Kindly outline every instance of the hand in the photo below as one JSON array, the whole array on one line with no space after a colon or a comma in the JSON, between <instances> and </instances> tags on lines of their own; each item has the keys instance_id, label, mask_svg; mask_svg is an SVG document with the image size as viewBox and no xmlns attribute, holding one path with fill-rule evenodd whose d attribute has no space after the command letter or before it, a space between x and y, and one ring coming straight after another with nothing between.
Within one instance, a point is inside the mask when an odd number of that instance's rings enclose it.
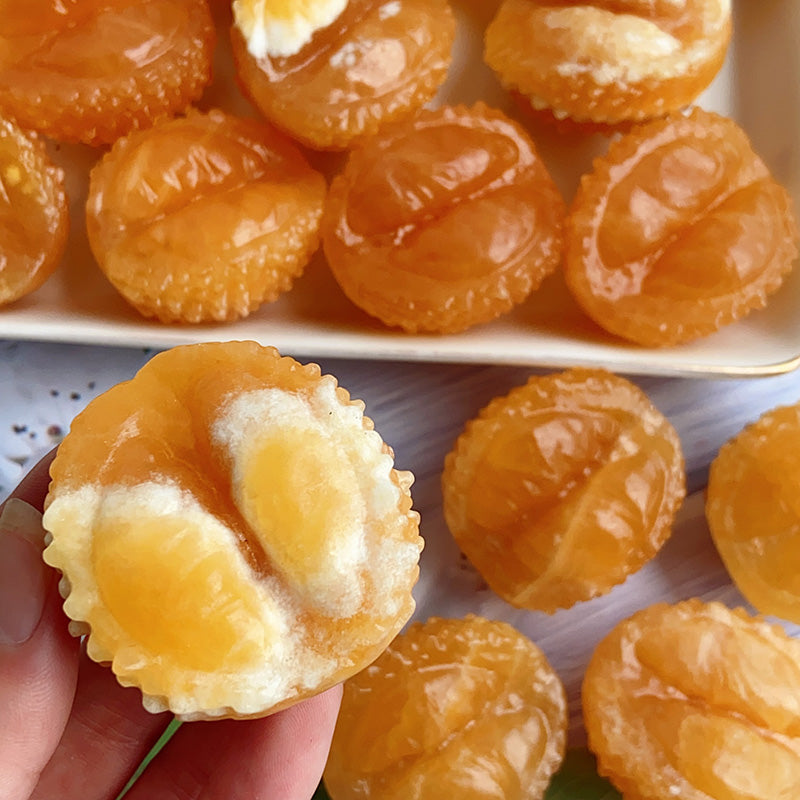
<instances>
[{"instance_id":1,"label":"hand","mask_svg":"<svg viewBox=\"0 0 800 800\"><path fill-rule=\"evenodd\" d=\"M57 587L58 575L41 560L44 532L41 526L41 511L48 484L51 454L35 467L0 509L0 798L8 800L113 800L172 720L169 714L152 715L143 709L138 690L120 687L110 670L89 660L77 639L69 635ZM308 800L314 792L325 764L342 690L338 687L264 719L186 723L181 727L126 795L124 800L230 800L235 797L250 800Z\"/></svg>"}]
</instances>

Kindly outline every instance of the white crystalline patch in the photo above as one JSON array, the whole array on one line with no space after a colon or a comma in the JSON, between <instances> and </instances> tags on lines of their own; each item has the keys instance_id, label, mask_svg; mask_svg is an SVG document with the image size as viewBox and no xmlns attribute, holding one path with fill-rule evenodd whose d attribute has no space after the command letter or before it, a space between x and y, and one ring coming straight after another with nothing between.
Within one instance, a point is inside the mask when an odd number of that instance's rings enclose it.
<instances>
[{"instance_id":1,"label":"white crystalline patch","mask_svg":"<svg viewBox=\"0 0 800 800\"><path fill-rule=\"evenodd\" d=\"M337 50L330 56L329 61L330 66L334 69L351 69L356 66L362 53L362 48L359 42L346 42L341 48Z\"/></svg>"},{"instance_id":2,"label":"white crystalline patch","mask_svg":"<svg viewBox=\"0 0 800 800\"><path fill-rule=\"evenodd\" d=\"M235 23L242 33L247 43L248 50L257 60L266 56L279 57L289 57L300 51L312 38L315 32L332 24L346 8L348 0L317 0L317 2L294 2L291 16L277 16L270 8L270 0L234 0L233 5Z\"/></svg>"},{"instance_id":3,"label":"white crystalline patch","mask_svg":"<svg viewBox=\"0 0 800 800\"><path fill-rule=\"evenodd\" d=\"M382 20L390 19L399 15L401 11L401 4L400 0L392 0L379 7L378 11L379 17Z\"/></svg>"},{"instance_id":4,"label":"white crystalline patch","mask_svg":"<svg viewBox=\"0 0 800 800\"><path fill-rule=\"evenodd\" d=\"M92 550L94 530L98 525L116 520L131 522L143 519L180 518L192 529L193 545L200 550L218 550L221 546L229 555L234 573L257 593L263 632L263 646L258 660L236 676L224 677L224 687L217 686L204 675L183 675L186 685L195 684L187 696L176 694L171 697L171 710L191 720L195 709L214 707L204 696L206 686L212 697L219 698L224 688L225 706L243 714L255 713L326 679L336 667L335 663L306 648L293 622L292 599L282 596L278 583L262 581L255 577L237 547L234 534L198 504L192 496L166 480L162 483L151 482L131 487L109 487L89 486L57 494L44 516L43 523L54 539L45 552L45 561L67 572L71 589L64 608L70 616L80 620L92 620L102 601L93 571ZM115 652L107 651L94 640L90 640L91 656L102 661L114 659L115 665L128 684L136 685L136 673L155 656L146 652L123 631L117 630L114 638L126 644ZM157 698L150 701L156 711L165 709Z\"/></svg>"},{"instance_id":5,"label":"white crystalline patch","mask_svg":"<svg viewBox=\"0 0 800 800\"><path fill-rule=\"evenodd\" d=\"M576 25L576 18L580 15L580 26L586 35L574 39L574 46L562 62L555 69L562 76L569 77L588 74L598 86L634 83L649 79L662 79L683 73L707 58L712 44L708 41L700 41L688 46L650 21L631 14L620 14L597 8L584 6L578 10L568 7L549 9L544 17L544 25L554 31L563 31L570 36Z\"/></svg>"},{"instance_id":6,"label":"white crystalline patch","mask_svg":"<svg viewBox=\"0 0 800 800\"><path fill-rule=\"evenodd\" d=\"M325 523L330 526L321 540L326 550L323 568L304 576L307 589L312 595L316 604L332 614L345 617L357 612L363 600L363 588L358 575L368 563L371 573L376 565L382 574L376 578L377 585L395 585L399 579L408 577L405 566L397 577L398 564L382 557L382 550L390 544L381 544L377 554L370 552L367 533L372 523L397 516L400 489L390 478L394 460L383 449L379 434L362 428L363 410L361 406L344 404L337 398L335 381L323 379L313 394L298 394L274 388L257 390L236 396L224 407L212 428L213 443L229 454L232 462L232 486L242 508L246 468L260 441L269 430L289 427L298 433L298 442L306 430L314 439L321 438L329 444L328 452L335 454L336 460L331 466L337 486L347 485L347 494L341 497L338 518ZM264 546L269 552L269 541Z\"/></svg>"},{"instance_id":7,"label":"white crystalline patch","mask_svg":"<svg viewBox=\"0 0 800 800\"><path fill-rule=\"evenodd\" d=\"M328 58L331 69L346 71L348 80L356 84L363 84L377 90L400 78L407 66L407 56L402 41L385 37L374 39L364 37L354 41L346 42Z\"/></svg>"},{"instance_id":8,"label":"white crystalline patch","mask_svg":"<svg viewBox=\"0 0 800 800\"><path fill-rule=\"evenodd\" d=\"M529 95L528 99L534 109L541 111L545 110L550 111L556 119L562 120L568 118L569 114L566 110L558 108L551 107L549 101L536 95Z\"/></svg>"}]
</instances>

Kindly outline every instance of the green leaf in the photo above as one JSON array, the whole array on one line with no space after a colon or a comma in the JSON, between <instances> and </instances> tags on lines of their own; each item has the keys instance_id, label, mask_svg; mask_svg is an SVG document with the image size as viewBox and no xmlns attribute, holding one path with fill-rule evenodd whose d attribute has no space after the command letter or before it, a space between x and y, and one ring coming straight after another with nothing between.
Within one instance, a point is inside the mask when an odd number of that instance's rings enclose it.
<instances>
[{"instance_id":1,"label":"green leaf","mask_svg":"<svg viewBox=\"0 0 800 800\"><path fill-rule=\"evenodd\" d=\"M568 750L560 770L553 778L543 800L621 800L621 795L604 779L598 775L594 756L587 749Z\"/></svg>"},{"instance_id":2,"label":"green leaf","mask_svg":"<svg viewBox=\"0 0 800 800\"><path fill-rule=\"evenodd\" d=\"M318 787L311 800L330 800L330 798L322 782L321 781Z\"/></svg>"},{"instance_id":3,"label":"green leaf","mask_svg":"<svg viewBox=\"0 0 800 800\"><path fill-rule=\"evenodd\" d=\"M167 728L142 761L135 772L115 800L121 800L128 792L145 770L150 762L167 743L177 731L182 723L174 718Z\"/></svg>"}]
</instances>

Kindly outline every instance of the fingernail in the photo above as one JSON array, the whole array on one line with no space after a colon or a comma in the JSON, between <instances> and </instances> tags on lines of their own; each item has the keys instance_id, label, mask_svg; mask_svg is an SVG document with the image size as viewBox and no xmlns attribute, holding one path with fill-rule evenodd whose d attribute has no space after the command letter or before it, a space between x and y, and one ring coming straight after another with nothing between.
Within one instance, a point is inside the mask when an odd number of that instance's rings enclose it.
<instances>
[{"instance_id":1,"label":"fingernail","mask_svg":"<svg viewBox=\"0 0 800 800\"><path fill-rule=\"evenodd\" d=\"M30 505L16 498L7 500L0 516L0 645L11 646L20 645L28 641L36 629L42 616L48 584L46 566L42 559L44 533L41 522L41 514Z\"/></svg>"}]
</instances>

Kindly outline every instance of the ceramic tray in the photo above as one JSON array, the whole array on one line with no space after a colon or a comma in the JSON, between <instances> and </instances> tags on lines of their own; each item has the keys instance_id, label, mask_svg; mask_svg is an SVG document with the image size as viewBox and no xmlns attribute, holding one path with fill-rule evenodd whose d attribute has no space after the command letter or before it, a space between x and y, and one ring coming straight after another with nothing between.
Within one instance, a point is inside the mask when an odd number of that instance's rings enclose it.
<instances>
[{"instance_id":1,"label":"ceramic tray","mask_svg":"<svg viewBox=\"0 0 800 800\"><path fill-rule=\"evenodd\" d=\"M87 147L54 147L54 157L67 168L74 230L64 264L40 291L0 311L0 338L132 346L166 347L182 343L230 339L253 339L301 358L338 357L460 363L501 363L530 366L557 367L591 363L623 373L671 375L768 375L793 370L800 362L800 273L795 271L766 309L697 343L654 351L625 343L602 332L578 310L558 275L551 277L527 302L503 318L455 336L411 336L385 328L353 307L336 286L320 254L289 293L242 321L227 325L169 326L144 320L119 297L92 261L82 224L87 169L99 154ZM748 131L754 146L778 178L800 200L800 82L794 78L800 74L800 5L792 0L734 2L735 34L725 67L698 104L733 117ZM510 111L510 102L481 60L483 30L499 0L452 0L460 22L451 73L436 102L471 102L481 99ZM608 145L602 136L579 140L528 126L566 199L570 200L580 175L589 169L593 157ZM203 99L203 106L219 105L243 114L254 113L238 92L233 75L225 23L221 21L214 82Z\"/></svg>"}]
</instances>

